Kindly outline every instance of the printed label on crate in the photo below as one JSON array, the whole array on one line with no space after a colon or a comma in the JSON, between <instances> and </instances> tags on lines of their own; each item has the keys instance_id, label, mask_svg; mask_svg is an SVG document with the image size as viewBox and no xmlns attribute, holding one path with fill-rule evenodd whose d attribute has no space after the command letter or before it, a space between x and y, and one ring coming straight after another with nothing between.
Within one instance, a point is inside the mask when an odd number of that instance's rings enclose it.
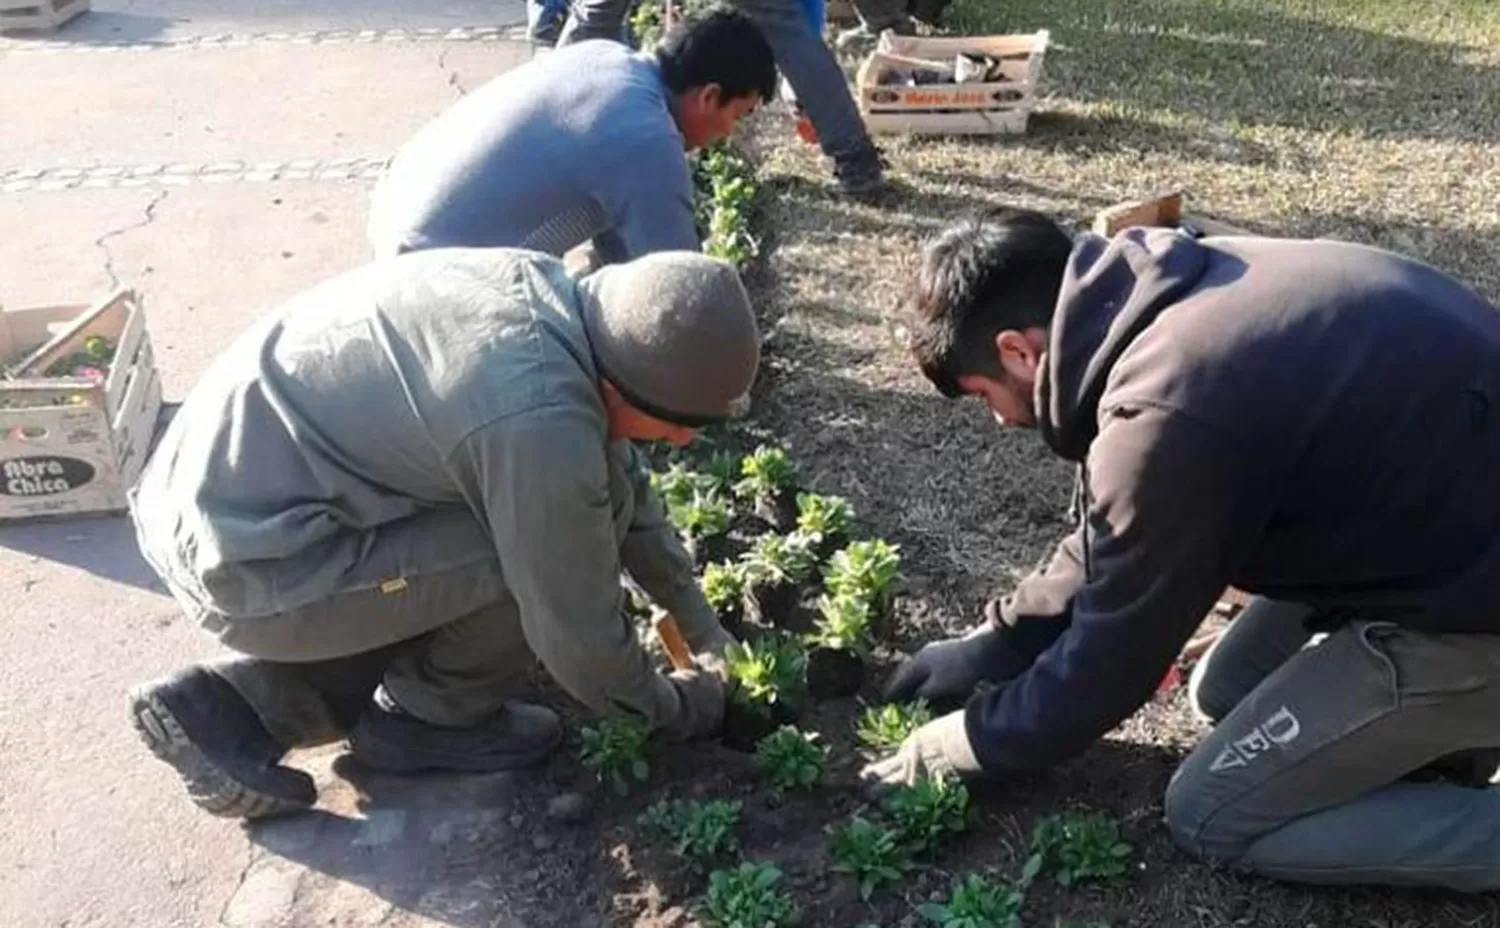
<instances>
[{"instance_id":1,"label":"printed label on crate","mask_svg":"<svg viewBox=\"0 0 1500 928\"><path fill-rule=\"evenodd\" d=\"M29 497L49 496L67 493L83 488L93 481L97 473L95 465L83 459L58 455L37 455L0 460L0 494L15 497Z\"/></svg>"}]
</instances>

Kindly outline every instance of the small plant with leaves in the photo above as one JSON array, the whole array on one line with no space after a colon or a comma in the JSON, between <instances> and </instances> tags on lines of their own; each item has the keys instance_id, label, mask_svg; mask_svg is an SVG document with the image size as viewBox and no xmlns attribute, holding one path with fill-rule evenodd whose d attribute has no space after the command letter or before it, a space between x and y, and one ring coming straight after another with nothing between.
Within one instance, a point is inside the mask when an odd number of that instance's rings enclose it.
<instances>
[{"instance_id":1,"label":"small plant with leaves","mask_svg":"<svg viewBox=\"0 0 1500 928\"><path fill-rule=\"evenodd\" d=\"M693 161L694 203L695 221L703 238L702 250L709 255L740 267L758 255L760 245L752 231L754 210L759 191L754 167L725 139L699 153Z\"/></svg>"},{"instance_id":2,"label":"small plant with leaves","mask_svg":"<svg viewBox=\"0 0 1500 928\"><path fill-rule=\"evenodd\" d=\"M682 534L691 539L703 539L721 536L729 530L732 513L732 507L728 501L716 493L696 491L687 501L669 503L668 509L669 518Z\"/></svg>"},{"instance_id":3,"label":"small plant with leaves","mask_svg":"<svg viewBox=\"0 0 1500 928\"><path fill-rule=\"evenodd\" d=\"M797 532L810 540L819 553L825 556L832 553L832 549L846 538L852 526L854 514L851 505L841 497L799 492L797 499L798 514L796 525Z\"/></svg>"},{"instance_id":4,"label":"small plant with leaves","mask_svg":"<svg viewBox=\"0 0 1500 928\"><path fill-rule=\"evenodd\" d=\"M863 652L868 644L871 622L870 605L860 599L845 595L831 596L825 595L818 598L818 615L810 642L824 648L854 652Z\"/></svg>"},{"instance_id":5,"label":"small plant with leaves","mask_svg":"<svg viewBox=\"0 0 1500 928\"><path fill-rule=\"evenodd\" d=\"M805 733L792 726L783 726L762 739L757 746L755 758L757 768L774 795L779 796L789 791L810 789L822 779L829 749L818 744L816 733Z\"/></svg>"},{"instance_id":6,"label":"small plant with leaves","mask_svg":"<svg viewBox=\"0 0 1500 928\"><path fill-rule=\"evenodd\" d=\"M800 704L805 686L806 654L794 640L765 636L753 641L733 644L726 648L724 654L729 676L733 685L732 698L734 702L757 710L766 717L774 717L776 709L784 707L790 712Z\"/></svg>"},{"instance_id":7,"label":"small plant with leaves","mask_svg":"<svg viewBox=\"0 0 1500 928\"><path fill-rule=\"evenodd\" d=\"M899 787L886 796L883 805L886 814L901 842L915 853L922 854L935 852L950 838L965 831L969 825L969 793L967 787L955 778L923 778L910 785Z\"/></svg>"},{"instance_id":8,"label":"small plant with leaves","mask_svg":"<svg viewBox=\"0 0 1500 928\"><path fill-rule=\"evenodd\" d=\"M734 853L739 849L735 833L742 807L740 801L718 800L709 801L683 800L663 800L648 808L638 819L642 827L663 837L670 843L673 853L688 860L695 869L701 868L707 863Z\"/></svg>"},{"instance_id":9,"label":"small plant with leaves","mask_svg":"<svg viewBox=\"0 0 1500 928\"><path fill-rule=\"evenodd\" d=\"M701 476L688 469L684 464L674 463L664 471L652 471L648 478L651 488L663 502L670 519L674 508L691 503L698 494L703 485Z\"/></svg>"},{"instance_id":10,"label":"small plant with leaves","mask_svg":"<svg viewBox=\"0 0 1500 928\"><path fill-rule=\"evenodd\" d=\"M810 643L808 676L810 689L815 697L826 699L851 696L857 693L865 678L864 656L867 647L871 621L869 605L860 600L845 596L830 597L825 595L818 601L818 613Z\"/></svg>"},{"instance_id":11,"label":"small plant with leaves","mask_svg":"<svg viewBox=\"0 0 1500 928\"><path fill-rule=\"evenodd\" d=\"M729 450L721 450L712 453L704 464L702 474L705 485L714 491L722 494L731 495L735 493L735 488L742 475L743 456Z\"/></svg>"},{"instance_id":12,"label":"small plant with leaves","mask_svg":"<svg viewBox=\"0 0 1500 928\"><path fill-rule=\"evenodd\" d=\"M909 853L894 830L857 815L833 830L830 849L834 862L833 871L851 875L857 882L861 898L867 900L881 886L898 884L912 865Z\"/></svg>"},{"instance_id":13,"label":"small plant with leaves","mask_svg":"<svg viewBox=\"0 0 1500 928\"><path fill-rule=\"evenodd\" d=\"M1033 832L1032 853L1025 866L1024 880L1029 883L1044 869L1052 869L1059 884L1068 887L1080 882L1117 880L1127 872L1132 847L1120 837L1118 821L1106 814L1079 810L1071 810L1047 816L1038 823Z\"/></svg>"},{"instance_id":14,"label":"small plant with leaves","mask_svg":"<svg viewBox=\"0 0 1500 928\"><path fill-rule=\"evenodd\" d=\"M918 700L910 704L896 703L867 707L858 720L856 734L860 741L871 748L885 750L898 748L910 734L932 720L933 715L925 700Z\"/></svg>"},{"instance_id":15,"label":"small plant with leaves","mask_svg":"<svg viewBox=\"0 0 1500 928\"><path fill-rule=\"evenodd\" d=\"M769 522L780 531L791 531L795 526L797 517L796 496L798 476L796 467L786 451L777 447L762 445L742 460L742 479L735 488L740 497L752 500L757 515Z\"/></svg>"},{"instance_id":16,"label":"small plant with leaves","mask_svg":"<svg viewBox=\"0 0 1500 928\"><path fill-rule=\"evenodd\" d=\"M1008 884L996 884L977 874L971 874L955 883L946 902L929 902L918 907L918 913L941 928L1020 928L1024 894L1018 887Z\"/></svg>"},{"instance_id":17,"label":"small plant with leaves","mask_svg":"<svg viewBox=\"0 0 1500 928\"><path fill-rule=\"evenodd\" d=\"M737 867L715 871L710 875L708 888L700 913L708 928L788 928L800 922L801 911L793 899L778 887L783 875L777 866L767 863L742 862Z\"/></svg>"},{"instance_id":18,"label":"small plant with leaves","mask_svg":"<svg viewBox=\"0 0 1500 928\"><path fill-rule=\"evenodd\" d=\"M782 627L790 626L798 613L802 586L812 575L816 565L813 554L803 539L796 536L766 534L758 538L742 559L749 596L749 604L761 622Z\"/></svg>"},{"instance_id":19,"label":"small plant with leaves","mask_svg":"<svg viewBox=\"0 0 1500 928\"><path fill-rule=\"evenodd\" d=\"M597 725L582 728L580 754L583 765L594 774L599 781L608 785L619 795L627 795L633 782L644 782L648 779L650 770L646 754L650 736L649 724L638 716L622 715L603 719Z\"/></svg>"},{"instance_id":20,"label":"small plant with leaves","mask_svg":"<svg viewBox=\"0 0 1500 928\"><path fill-rule=\"evenodd\" d=\"M738 625L741 617L746 587L744 571L741 565L731 562L709 563L704 569L700 578L700 586L708 602L726 625Z\"/></svg>"},{"instance_id":21,"label":"small plant with leaves","mask_svg":"<svg viewBox=\"0 0 1500 928\"><path fill-rule=\"evenodd\" d=\"M825 577L827 591L836 596L849 596L867 602L877 615L882 615L888 606L900 569L899 546L892 545L882 539L854 541L833 555Z\"/></svg>"}]
</instances>

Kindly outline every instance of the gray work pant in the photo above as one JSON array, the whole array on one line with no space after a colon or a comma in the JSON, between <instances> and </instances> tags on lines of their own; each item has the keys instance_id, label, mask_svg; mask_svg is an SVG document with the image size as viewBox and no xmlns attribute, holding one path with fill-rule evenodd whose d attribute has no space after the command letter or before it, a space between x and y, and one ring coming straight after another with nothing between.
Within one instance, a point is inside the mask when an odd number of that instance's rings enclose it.
<instances>
[{"instance_id":1,"label":"gray work pant","mask_svg":"<svg viewBox=\"0 0 1500 928\"><path fill-rule=\"evenodd\" d=\"M1434 764L1487 757L1489 774L1500 742L1500 635L1418 633L1379 622L1354 622L1309 645L1305 606L1254 599L1192 675L1191 694L1196 707L1218 725L1174 775L1165 797L1166 820L1178 845L1196 856L1282 880L1322 884L1385 884L1481 891L1500 889L1500 789L1474 787L1447 780L1412 781L1410 776Z\"/></svg>"},{"instance_id":2,"label":"gray work pant","mask_svg":"<svg viewBox=\"0 0 1500 928\"><path fill-rule=\"evenodd\" d=\"M494 549L478 522L467 511L454 509L414 517L378 535L367 556L347 577L347 589L316 602L271 616L225 620L213 626L221 643L243 655L209 664L250 702L275 738L287 747L309 746L335 740L350 730L380 684L405 711L434 724L456 726L474 725L499 709L525 682L536 662L524 640L518 607L504 586ZM433 566L413 570L409 565L425 563Z\"/></svg>"},{"instance_id":3,"label":"gray work pant","mask_svg":"<svg viewBox=\"0 0 1500 928\"><path fill-rule=\"evenodd\" d=\"M869 148L871 144L842 69L819 32L814 30L799 0L730 0L730 4L754 20L773 51L776 63L816 129L823 152L836 160L850 157ZM634 0L572 0L569 21L559 40L559 45L596 38L618 39Z\"/></svg>"}]
</instances>

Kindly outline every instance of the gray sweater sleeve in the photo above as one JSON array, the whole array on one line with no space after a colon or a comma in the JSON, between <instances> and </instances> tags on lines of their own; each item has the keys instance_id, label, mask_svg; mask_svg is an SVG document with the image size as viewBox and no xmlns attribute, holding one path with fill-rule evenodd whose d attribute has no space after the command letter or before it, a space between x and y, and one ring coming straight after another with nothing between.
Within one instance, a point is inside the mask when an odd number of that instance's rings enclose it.
<instances>
[{"instance_id":1,"label":"gray sweater sleeve","mask_svg":"<svg viewBox=\"0 0 1500 928\"><path fill-rule=\"evenodd\" d=\"M598 421L589 411L566 405L556 405L508 417L471 433L454 452L449 462L470 500L481 508L491 530L505 582L517 602L527 643L550 673L573 696L595 711L618 709L641 714L655 726L681 737L691 732L692 710L673 681L653 670L623 610L619 556L613 520L606 458Z\"/></svg>"},{"instance_id":2,"label":"gray sweater sleeve","mask_svg":"<svg viewBox=\"0 0 1500 928\"><path fill-rule=\"evenodd\" d=\"M627 149L605 169L608 176L600 197L612 223L612 229L622 244L626 260L661 251L699 251L701 246L694 220L692 201L692 183L686 156L679 137L658 134Z\"/></svg>"},{"instance_id":3,"label":"gray sweater sleeve","mask_svg":"<svg viewBox=\"0 0 1500 928\"><path fill-rule=\"evenodd\" d=\"M647 468L640 453L626 442L628 449L627 469L634 496L634 516L621 551L624 568L659 606L674 616L689 645L697 652L721 643L727 635L698 585L690 556L666 516L663 505L650 486Z\"/></svg>"}]
</instances>

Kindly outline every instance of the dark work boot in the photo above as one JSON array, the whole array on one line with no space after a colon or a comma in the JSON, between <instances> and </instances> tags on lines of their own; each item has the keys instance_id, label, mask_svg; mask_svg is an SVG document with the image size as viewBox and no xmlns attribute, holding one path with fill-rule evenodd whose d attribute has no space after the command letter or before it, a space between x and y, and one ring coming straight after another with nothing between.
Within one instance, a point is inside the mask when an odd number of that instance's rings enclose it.
<instances>
[{"instance_id":1,"label":"dark work boot","mask_svg":"<svg viewBox=\"0 0 1500 928\"><path fill-rule=\"evenodd\" d=\"M846 194L857 197L871 196L885 189L886 184L884 176L885 164L879 150L871 143L850 153L836 157L834 173L842 191Z\"/></svg>"},{"instance_id":2,"label":"dark work boot","mask_svg":"<svg viewBox=\"0 0 1500 928\"><path fill-rule=\"evenodd\" d=\"M303 772L279 765L286 750L269 734L255 711L229 682L202 667L192 667L168 677L132 688L129 695L131 719L144 743L160 759L172 766L181 776L194 803L217 816L252 819L303 811L312 807L318 797L312 778Z\"/></svg>"},{"instance_id":3,"label":"dark work boot","mask_svg":"<svg viewBox=\"0 0 1500 928\"><path fill-rule=\"evenodd\" d=\"M371 769L394 773L437 771L481 773L505 771L533 766L545 760L563 741L563 727L560 717L549 708L511 701L479 725L468 727L447 727L426 722L406 712L393 701L382 686L349 738L352 755Z\"/></svg>"}]
</instances>

